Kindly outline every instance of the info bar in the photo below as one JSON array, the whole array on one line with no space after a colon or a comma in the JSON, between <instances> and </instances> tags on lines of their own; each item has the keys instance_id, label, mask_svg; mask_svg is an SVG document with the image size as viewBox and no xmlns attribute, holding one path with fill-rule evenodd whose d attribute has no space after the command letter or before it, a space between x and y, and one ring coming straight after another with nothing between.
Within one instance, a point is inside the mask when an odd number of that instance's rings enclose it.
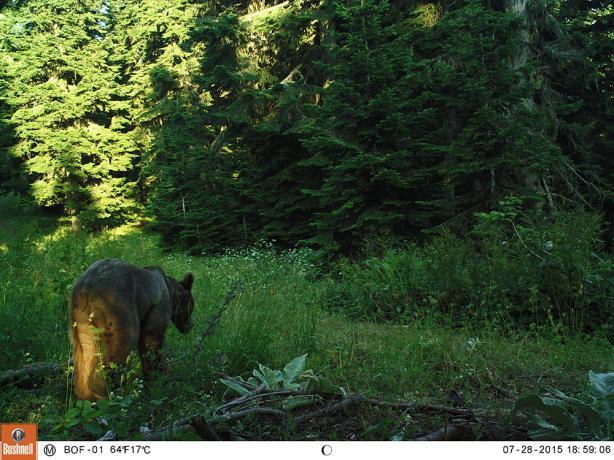
<instances>
[{"instance_id":1,"label":"info bar","mask_svg":"<svg viewBox=\"0 0 614 460\"><path fill-rule=\"evenodd\" d=\"M151 460L221 458L230 458L269 459L273 456L298 460L329 459L352 460L356 459L395 460L443 458L453 458L457 460L476 460L538 458L602 459L614 457L614 442L501 442L497 441L420 442L383 442L327 441L263 442L253 441L213 442L187 441L165 442L142 442L138 441L114 442L78 442L62 441L54 442L38 441L38 459L54 458L52 460L83 459L116 460L121 458Z\"/></svg>"}]
</instances>

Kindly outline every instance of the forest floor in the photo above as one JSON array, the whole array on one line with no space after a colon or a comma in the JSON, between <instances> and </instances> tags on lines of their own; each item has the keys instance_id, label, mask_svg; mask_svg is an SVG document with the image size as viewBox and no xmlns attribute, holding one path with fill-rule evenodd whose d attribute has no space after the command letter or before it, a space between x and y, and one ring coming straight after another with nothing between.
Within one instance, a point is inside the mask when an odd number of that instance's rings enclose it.
<instances>
[{"instance_id":1,"label":"forest floor","mask_svg":"<svg viewBox=\"0 0 614 460\"><path fill-rule=\"evenodd\" d=\"M42 439L95 439L98 431L112 428L121 438L138 439L146 429L154 430L193 414L205 414L236 396L220 380L221 375L249 377L260 364L279 370L295 357L306 354L306 368L342 387L346 393L363 395L367 399L406 403L398 406L361 403L343 410L328 412L299 425L287 420L281 423L273 417L253 415L228 422L219 432L225 439L360 440L414 439L449 425L461 427L463 439L526 439L526 418L509 416L515 401L526 392L543 393L555 388L575 396L586 389L588 371L605 372L614 369L614 355L611 343L604 338L581 335L570 336L555 328L538 332L492 327L454 327L428 318L402 325L351 321L341 312L322 306L321 297L334 288L334 279L321 269L311 250L276 251L268 244L215 256L194 256L162 249L158 237L132 225L93 234L72 234L68 225L47 217L22 215L0 220L0 371L40 362L59 363L64 370L26 385L0 386L0 422L38 422ZM139 265L161 265L169 275L179 278L187 271L194 272L195 324L190 334L182 335L171 325L164 347L169 370L145 385L140 384L138 367L129 372L106 418L111 427L99 426L103 420L75 412L70 379L69 296L74 280L95 260L117 256ZM203 333L233 288L236 292L211 336ZM470 421L462 413L470 411Z\"/></svg>"}]
</instances>

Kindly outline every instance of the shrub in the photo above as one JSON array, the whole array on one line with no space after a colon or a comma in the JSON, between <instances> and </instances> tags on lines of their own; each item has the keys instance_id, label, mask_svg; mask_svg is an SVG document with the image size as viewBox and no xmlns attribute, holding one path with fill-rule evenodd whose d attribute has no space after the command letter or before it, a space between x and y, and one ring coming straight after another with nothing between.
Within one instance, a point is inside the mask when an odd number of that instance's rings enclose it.
<instances>
[{"instance_id":1,"label":"shrub","mask_svg":"<svg viewBox=\"0 0 614 460\"><path fill-rule=\"evenodd\" d=\"M377 257L367 257L361 262L340 261L334 266L333 279L324 295L323 303L330 308L339 309L358 319L404 322L423 314L437 312L455 323L487 319L529 327L533 325L556 325L571 331L605 329L611 334L614 305L614 261L611 256L600 252L602 225L600 216L582 212L557 212L545 218L533 218L530 212L523 212L520 200L510 197L500 203L500 210L476 215L477 223L469 234L462 238L446 231L436 236L428 243L421 246L413 244L401 249L386 249Z\"/></svg>"}]
</instances>

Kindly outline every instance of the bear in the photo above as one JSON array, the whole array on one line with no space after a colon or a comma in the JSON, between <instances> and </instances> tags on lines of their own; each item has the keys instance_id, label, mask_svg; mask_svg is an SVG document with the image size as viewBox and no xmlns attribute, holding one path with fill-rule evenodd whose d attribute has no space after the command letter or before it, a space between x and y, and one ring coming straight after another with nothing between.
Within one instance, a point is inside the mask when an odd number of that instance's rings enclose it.
<instances>
[{"instance_id":1,"label":"bear","mask_svg":"<svg viewBox=\"0 0 614 460\"><path fill-rule=\"evenodd\" d=\"M180 282L169 276L159 267L138 267L120 259L103 259L95 262L77 279L72 290L71 307L72 340L74 367L74 394L77 399L94 401L109 397L102 369L111 363L124 364L132 350L138 351L145 379L151 379L160 367L161 349L168 324L171 320L182 334L186 334L192 327L192 313L195 305L191 290L195 276L188 271Z\"/></svg>"}]
</instances>

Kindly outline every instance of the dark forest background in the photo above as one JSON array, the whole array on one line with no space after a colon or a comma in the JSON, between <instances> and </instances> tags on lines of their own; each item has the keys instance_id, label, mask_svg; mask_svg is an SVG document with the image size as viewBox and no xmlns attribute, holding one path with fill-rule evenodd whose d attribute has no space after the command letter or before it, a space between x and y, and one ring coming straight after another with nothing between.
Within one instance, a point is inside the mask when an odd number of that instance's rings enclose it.
<instances>
[{"instance_id":1,"label":"dark forest background","mask_svg":"<svg viewBox=\"0 0 614 460\"><path fill-rule=\"evenodd\" d=\"M482 213L501 212L501 200L518 200L516 207L548 220L563 212L600 214L608 227L614 217L613 94L613 8L607 0L461 0L434 2L399 0L247 2L197 1L5 1L0 18L0 186L2 191L32 197L36 204L79 219L84 226L94 229L140 218L144 211L167 242L199 253L271 239L284 246L307 244L335 253L355 254L366 240L383 237L392 242L423 240L446 229L461 235L471 231Z\"/></svg>"}]
</instances>

